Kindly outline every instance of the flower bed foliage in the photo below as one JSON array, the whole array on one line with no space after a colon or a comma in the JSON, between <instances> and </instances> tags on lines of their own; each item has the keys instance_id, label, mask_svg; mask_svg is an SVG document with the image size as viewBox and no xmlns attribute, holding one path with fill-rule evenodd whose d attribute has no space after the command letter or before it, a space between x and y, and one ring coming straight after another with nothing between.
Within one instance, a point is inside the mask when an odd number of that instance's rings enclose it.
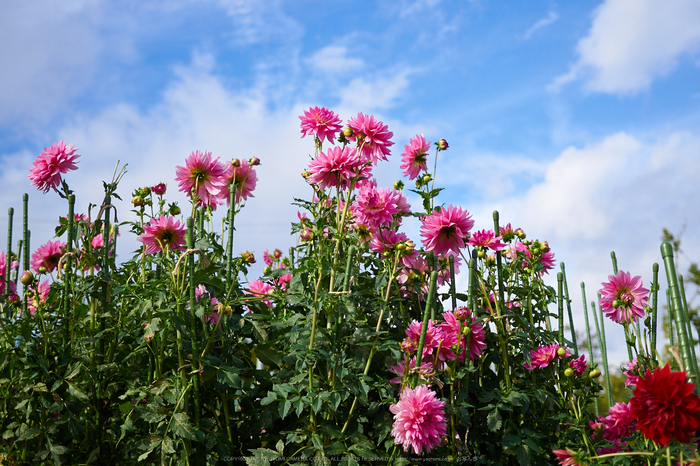
<instances>
[{"instance_id":1,"label":"flower bed foliage","mask_svg":"<svg viewBox=\"0 0 700 466\"><path fill-rule=\"evenodd\" d=\"M178 186L192 201L186 212L166 200L167 186L162 183L132 191L135 220L119 224L112 201L126 170L116 171L99 206L76 214L74 196L63 176L77 168L78 150L62 141L43 151L28 177L41 192L53 191L67 200L67 214L59 219L56 238L30 253L25 194L22 237L14 250L11 208L7 251L0 254L1 333L0 338L0 462L12 464L226 464L244 460L249 464L364 464L461 463L488 465L519 464L648 464L694 457L695 434L700 424L700 398L679 365L698 374L680 295L670 281L673 316L681 352L677 362L661 368L656 350L657 275L649 290L632 274L616 270L600 291L600 308L591 310L603 352L600 370L577 344L563 264L554 288L543 280L556 264L548 244L494 218L493 230L474 231L472 215L460 206L440 205L435 179L439 155L449 147L443 138L433 145L419 134L404 145L401 167L420 205L410 206L401 180L392 187L379 188L371 170L391 155L392 133L375 117L359 113L343 127L335 112L314 106L301 116L302 137L310 137L315 154L303 174L312 191L309 200L295 199L300 214L291 229L299 241L285 256L281 250L263 252L264 276L248 278L248 267L257 260L252 252L233 253L236 214L254 197L259 159L222 161L207 152L194 151L175 171ZM603 315L624 326L629 344L629 403L612 404L607 416L598 414L601 368L607 377ZM130 260L115 263L119 233L126 230L144 244ZM420 247L401 230L406 217L420 220ZM456 289L455 274L466 276L467 289ZM220 231L215 224L217 206L225 210ZM672 259L666 254L667 272L675 280ZM565 308L572 333L565 335Z\"/></svg>"}]
</instances>

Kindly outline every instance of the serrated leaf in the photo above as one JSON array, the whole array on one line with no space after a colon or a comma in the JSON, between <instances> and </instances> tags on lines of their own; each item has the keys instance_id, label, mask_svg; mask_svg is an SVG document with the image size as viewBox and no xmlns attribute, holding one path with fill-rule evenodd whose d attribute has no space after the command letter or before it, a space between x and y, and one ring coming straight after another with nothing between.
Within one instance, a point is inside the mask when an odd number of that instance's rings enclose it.
<instances>
[{"instance_id":1,"label":"serrated leaf","mask_svg":"<svg viewBox=\"0 0 700 466\"><path fill-rule=\"evenodd\" d=\"M30 428L23 432L17 440L17 442L24 441L28 440L35 437L41 433L41 430L37 428Z\"/></svg>"},{"instance_id":2,"label":"serrated leaf","mask_svg":"<svg viewBox=\"0 0 700 466\"><path fill-rule=\"evenodd\" d=\"M284 419L287 415L288 414L290 409L291 409L291 401L289 400L285 400L285 402L280 404L278 410L279 408L279 414L281 419Z\"/></svg>"},{"instance_id":3,"label":"serrated leaf","mask_svg":"<svg viewBox=\"0 0 700 466\"><path fill-rule=\"evenodd\" d=\"M501 440L501 444L506 447L513 447L521 443L521 439L519 436L512 434L506 434Z\"/></svg>"},{"instance_id":4,"label":"serrated leaf","mask_svg":"<svg viewBox=\"0 0 700 466\"><path fill-rule=\"evenodd\" d=\"M72 384L68 382L69 389L68 391L70 395L78 399L84 400L88 400L89 398L86 394Z\"/></svg>"},{"instance_id":5,"label":"serrated leaf","mask_svg":"<svg viewBox=\"0 0 700 466\"><path fill-rule=\"evenodd\" d=\"M265 406L277 400L277 394L273 391L268 391L267 396L260 401L261 406Z\"/></svg>"},{"instance_id":6,"label":"serrated leaf","mask_svg":"<svg viewBox=\"0 0 700 466\"><path fill-rule=\"evenodd\" d=\"M500 429L502 425L501 417L498 409L493 409L487 416L487 425L489 429L494 432Z\"/></svg>"},{"instance_id":7,"label":"serrated leaf","mask_svg":"<svg viewBox=\"0 0 700 466\"><path fill-rule=\"evenodd\" d=\"M314 413L318 413L321 408L322 403L322 399L319 397L315 397L313 400L312 404L312 408Z\"/></svg>"},{"instance_id":8,"label":"serrated leaf","mask_svg":"<svg viewBox=\"0 0 700 466\"><path fill-rule=\"evenodd\" d=\"M243 388L242 380L236 372L235 374L235 368L227 366L222 366L217 372L217 381L222 384L227 385L233 388Z\"/></svg>"},{"instance_id":9,"label":"serrated leaf","mask_svg":"<svg viewBox=\"0 0 700 466\"><path fill-rule=\"evenodd\" d=\"M517 451L517 455L518 461L520 466L529 466L530 464L530 456L528 451L525 447L521 445L518 449Z\"/></svg>"},{"instance_id":10,"label":"serrated leaf","mask_svg":"<svg viewBox=\"0 0 700 466\"><path fill-rule=\"evenodd\" d=\"M278 352L271 348L257 348L255 351L255 355L265 364L269 366L275 366L280 369L283 365L283 360L282 355Z\"/></svg>"},{"instance_id":11,"label":"serrated leaf","mask_svg":"<svg viewBox=\"0 0 700 466\"><path fill-rule=\"evenodd\" d=\"M196 440L196 437L193 426L189 422L189 417L184 413L180 412L174 414L172 419L170 425L172 432L180 437L185 438L191 440Z\"/></svg>"}]
</instances>

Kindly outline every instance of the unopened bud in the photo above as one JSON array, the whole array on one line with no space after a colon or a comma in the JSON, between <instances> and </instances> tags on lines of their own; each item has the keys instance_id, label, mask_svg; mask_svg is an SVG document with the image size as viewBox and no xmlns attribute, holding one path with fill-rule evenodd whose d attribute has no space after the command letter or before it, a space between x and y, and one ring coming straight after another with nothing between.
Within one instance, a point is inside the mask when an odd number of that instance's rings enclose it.
<instances>
[{"instance_id":1,"label":"unopened bud","mask_svg":"<svg viewBox=\"0 0 700 466\"><path fill-rule=\"evenodd\" d=\"M441 150L447 150L449 146L449 145L445 139L443 138L437 142L437 143L438 148Z\"/></svg>"},{"instance_id":2,"label":"unopened bud","mask_svg":"<svg viewBox=\"0 0 700 466\"><path fill-rule=\"evenodd\" d=\"M592 369L594 370L590 371L589 376L591 378L597 378L601 375L601 371L597 369Z\"/></svg>"},{"instance_id":3,"label":"unopened bud","mask_svg":"<svg viewBox=\"0 0 700 466\"><path fill-rule=\"evenodd\" d=\"M307 242L312 240L314 236L313 231L312 229L308 228L304 228L300 233L300 237L303 242Z\"/></svg>"},{"instance_id":4,"label":"unopened bud","mask_svg":"<svg viewBox=\"0 0 700 466\"><path fill-rule=\"evenodd\" d=\"M181 212L181 210L179 206L178 206L174 203L172 203L169 207L169 211L170 215L174 215L172 216L179 215Z\"/></svg>"},{"instance_id":5,"label":"unopened bud","mask_svg":"<svg viewBox=\"0 0 700 466\"><path fill-rule=\"evenodd\" d=\"M307 179L311 174L312 173L308 170L304 170L301 175L304 179Z\"/></svg>"},{"instance_id":6,"label":"unopened bud","mask_svg":"<svg viewBox=\"0 0 700 466\"><path fill-rule=\"evenodd\" d=\"M422 177L422 181L423 183L427 183L431 181L432 178L431 177L429 174L427 174Z\"/></svg>"},{"instance_id":7,"label":"unopened bud","mask_svg":"<svg viewBox=\"0 0 700 466\"><path fill-rule=\"evenodd\" d=\"M557 350L557 355L560 357L565 357L567 353L567 351L565 347L559 347Z\"/></svg>"},{"instance_id":8,"label":"unopened bud","mask_svg":"<svg viewBox=\"0 0 700 466\"><path fill-rule=\"evenodd\" d=\"M143 198L140 196L136 196L134 197L133 197L132 201L131 201L134 206L138 207L143 205Z\"/></svg>"},{"instance_id":9,"label":"unopened bud","mask_svg":"<svg viewBox=\"0 0 700 466\"><path fill-rule=\"evenodd\" d=\"M574 373L573 369L569 367L564 370L564 375L567 377L572 377Z\"/></svg>"},{"instance_id":10,"label":"unopened bud","mask_svg":"<svg viewBox=\"0 0 700 466\"><path fill-rule=\"evenodd\" d=\"M396 244L396 249L400 251L405 251L407 246L406 245L404 242L400 242Z\"/></svg>"},{"instance_id":11,"label":"unopened bud","mask_svg":"<svg viewBox=\"0 0 700 466\"><path fill-rule=\"evenodd\" d=\"M141 192L141 196L145 197L151 194L151 188L147 186L143 187L142 187L140 191Z\"/></svg>"},{"instance_id":12,"label":"unopened bud","mask_svg":"<svg viewBox=\"0 0 700 466\"><path fill-rule=\"evenodd\" d=\"M249 251L244 251L241 253L241 257L245 260L244 261L250 264L252 264L256 263L256 260L254 255L253 252Z\"/></svg>"},{"instance_id":13,"label":"unopened bud","mask_svg":"<svg viewBox=\"0 0 700 466\"><path fill-rule=\"evenodd\" d=\"M404 188L404 184L403 181L399 180L395 182L393 186L394 188L395 189L400 191L401 190Z\"/></svg>"},{"instance_id":14,"label":"unopened bud","mask_svg":"<svg viewBox=\"0 0 700 466\"><path fill-rule=\"evenodd\" d=\"M232 166L236 168L240 167L241 165L240 159L236 158L233 158L231 162Z\"/></svg>"},{"instance_id":15,"label":"unopened bud","mask_svg":"<svg viewBox=\"0 0 700 466\"><path fill-rule=\"evenodd\" d=\"M470 335L471 331L470 327L466 325L462 331L463 336L467 336Z\"/></svg>"},{"instance_id":16,"label":"unopened bud","mask_svg":"<svg viewBox=\"0 0 700 466\"><path fill-rule=\"evenodd\" d=\"M27 270L25 270L22 274L20 278L20 282L25 286L28 286L34 282L34 276L32 272Z\"/></svg>"},{"instance_id":17,"label":"unopened bud","mask_svg":"<svg viewBox=\"0 0 700 466\"><path fill-rule=\"evenodd\" d=\"M352 137L353 135L353 131L351 127L345 127L342 132L343 135L347 138Z\"/></svg>"},{"instance_id":18,"label":"unopened bud","mask_svg":"<svg viewBox=\"0 0 700 466\"><path fill-rule=\"evenodd\" d=\"M47 272L47 268L44 266L39 266L37 270L39 274L43 274Z\"/></svg>"},{"instance_id":19,"label":"unopened bud","mask_svg":"<svg viewBox=\"0 0 700 466\"><path fill-rule=\"evenodd\" d=\"M260 165L260 159L257 157L253 157L249 160L249 164L252 166L256 166Z\"/></svg>"}]
</instances>

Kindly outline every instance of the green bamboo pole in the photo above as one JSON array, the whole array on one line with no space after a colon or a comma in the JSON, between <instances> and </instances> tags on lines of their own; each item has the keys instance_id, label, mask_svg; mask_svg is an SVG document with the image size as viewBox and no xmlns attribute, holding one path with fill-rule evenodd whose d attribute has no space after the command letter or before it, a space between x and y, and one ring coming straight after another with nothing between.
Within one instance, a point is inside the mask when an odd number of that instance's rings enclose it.
<instances>
[{"instance_id":1,"label":"green bamboo pole","mask_svg":"<svg viewBox=\"0 0 700 466\"><path fill-rule=\"evenodd\" d=\"M614 274L615 275L617 275L618 271L617 261L615 252L613 251L611 251L610 255L611 257Z\"/></svg>"},{"instance_id":2,"label":"green bamboo pole","mask_svg":"<svg viewBox=\"0 0 700 466\"><path fill-rule=\"evenodd\" d=\"M469 262L469 280L468 284L469 302L469 308L472 313L476 316L476 296L475 292L476 280L476 251L473 251L472 257Z\"/></svg>"},{"instance_id":3,"label":"green bamboo pole","mask_svg":"<svg viewBox=\"0 0 700 466\"><path fill-rule=\"evenodd\" d=\"M63 300L64 338L63 347L67 354L71 354L71 340L70 335L72 327L71 298L71 284L72 280L71 265L71 258L70 253L72 252L73 244L74 211L75 201L75 196L71 193L68 197L68 219L67 242L65 248L67 254L65 263L64 274L64 293Z\"/></svg>"},{"instance_id":4,"label":"green bamboo pole","mask_svg":"<svg viewBox=\"0 0 700 466\"><path fill-rule=\"evenodd\" d=\"M612 388L610 379L605 332L604 325L604 317L601 309L599 315L594 302L592 300L591 305L593 316L594 314L600 344L606 383L606 392L608 400L608 408L613 406ZM600 320L600 325L598 322L598 317Z\"/></svg>"},{"instance_id":5,"label":"green bamboo pole","mask_svg":"<svg viewBox=\"0 0 700 466\"><path fill-rule=\"evenodd\" d=\"M661 252L664 262L669 288L671 300L673 304L673 308L678 329L679 343L682 361L696 386L696 392L698 392L697 367L693 364L693 360L690 351L690 346L686 321L687 319L683 309L673 257L673 248L669 242L664 241L661 246Z\"/></svg>"},{"instance_id":6,"label":"green bamboo pole","mask_svg":"<svg viewBox=\"0 0 700 466\"><path fill-rule=\"evenodd\" d=\"M24 252L22 260L22 270L25 271L29 270L29 260L30 232L28 228L28 203L29 197L27 193L23 193L23 236ZM22 304L23 315L27 315L28 306L27 303L27 294L24 293Z\"/></svg>"},{"instance_id":7,"label":"green bamboo pole","mask_svg":"<svg viewBox=\"0 0 700 466\"><path fill-rule=\"evenodd\" d=\"M666 291L666 299L668 312L669 332L669 344L671 347L675 346L675 333L673 324L674 320L674 316L673 303L671 299L670 291L668 288Z\"/></svg>"},{"instance_id":8,"label":"green bamboo pole","mask_svg":"<svg viewBox=\"0 0 700 466\"><path fill-rule=\"evenodd\" d=\"M343 292L348 292L349 288L352 265L352 262L357 249L355 245L351 245L348 250L348 255L346 263L345 274L343 284Z\"/></svg>"},{"instance_id":9,"label":"green bamboo pole","mask_svg":"<svg viewBox=\"0 0 700 466\"><path fill-rule=\"evenodd\" d=\"M5 280L5 297L9 296L10 292L10 286L9 286L11 278L12 250L12 238L13 218L14 210L11 206L8 210L8 224L7 243L6 260L5 277L3 277Z\"/></svg>"},{"instance_id":10,"label":"green bamboo pole","mask_svg":"<svg viewBox=\"0 0 700 466\"><path fill-rule=\"evenodd\" d=\"M17 243L17 253L18 263L20 259L21 260L23 252L23 247L24 243L23 239L19 239ZM12 280L15 284L15 286L17 285L20 267L19 266L15 269L14 270Z\"/></svg>"},{"instance_id":11,"label":"green bamboo pole","mask_svg":"<svg viewBox=\"0 0 700 466\"><path fill-rule=\"evenodd\" d=\"M585 287L585 283L581 281L581 289L583 301L583 305L587 338L589 350L590 365L594 364L592 339L590 330L588 313L586 296ZM596 417L600 416L599 407L599 402L598 397L596 397L594 406Z\"/></svg>"},{"instance_id":12,"label":"green bamboo pole","mask_svg":"<svg viewBox=\"0 0 700 466\"><path fill-rule=\"evenodd\" d=\"M692 331L692 326L688 309L687 300L684 287L684 280L682 275L678 275L679 288L680 294L682 299L683 309L689 340L688 339L690 353L693 364L697 373L698 372L697 365L697 360L695 350L695 344L693 340Z\"/></svg>"},{"instance_id":13,"label":"green bamboo pole","mask_svg":"<svg viewBox=\"0 0 700 466\"><path fill-rule=\"evenodd\" d=\"M501 251L495 251L497 269L498 289L498 301L497 305L501 310L505 311L504 302L504 292L502 272L502 262ZM494 232L495 236L499 236L500 231L499 220L499 215L498 211L493 211ZM501 315L501 312L497 312L497 315Z\"/></svg>"},{"instance_id":14,"label":"green bamboo pole","mask_svg":"<svg viewBox=\"0 0 700 466\"><path fill-rule=\"evenodd\" d=\"M567 279L566 278L565 265L562 261L560 264L561 272L563 277L564 297L567 308L569 321L570 325L570 330L572 341L574 353L575 356L578 357L578 348L571 305L571 302L568 289Z\"/></svg>"},{"instance_id":15,"label":"green bamboo pole","mask_svg":"<svg viewBox=\"0 0 700 466\"><path fill-rule=\"evenodd\" d=\"M558 341L560 346L565 346L564 341L564 325L563 302L563 275L560 271L557 275L557 300L558 322Z\"/></svg>"},{"instance_id":16,"label":"green bamboo pole","mask_svg":"<svg viewBox=\"0 0 700 466\"><path fill-rule=\"evenodd\" d=\"M435 297L436 286L438 271L432 270L430 277L430 281L429 290L426 302L426 307L424 311L420 338L416 358L416 368L420 368L422 357L422 352L424 347L429 318ZM415 377L419 377L417 373Z\"/></svg>"},{"instance_id":17,"label":"green bamboo pole","mask_svg":"<svg viewBox=\"0 0 700 466\"><path fill-rule=\"evenodd\" d=\"M653 269L652 288L652 300L651 309L652 313L651 326L651 347L652 357L658 360L657 355L657 315L658 292L659 288L658 281L659 264L654 262L652 269Z\"/></svg>"}]
</instances>

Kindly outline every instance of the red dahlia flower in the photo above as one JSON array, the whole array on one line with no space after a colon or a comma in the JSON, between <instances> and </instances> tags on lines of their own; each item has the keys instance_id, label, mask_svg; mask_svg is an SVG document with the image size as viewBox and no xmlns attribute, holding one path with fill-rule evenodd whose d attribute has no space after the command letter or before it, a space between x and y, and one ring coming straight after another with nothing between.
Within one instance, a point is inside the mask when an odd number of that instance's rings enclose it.
<instances>
[{"instance_id":1,"label":"red dahlia flower","mask_svg":"<svg viewBox=\"0 0 700 466\"><path fill-rule=\"evenodd\" d=\"M639 379L632 398L629 403L632 416L637 419L637 428L641 430L645 437L664 446L672 439L685 443L689 442L691 437L700 427L700 398L693 393L695 388L694 384L687 382L686 372L672 372L668 364L663 368L656 369L652 372L647 370L644 377Z\"/></svg>"}]
</instances>

